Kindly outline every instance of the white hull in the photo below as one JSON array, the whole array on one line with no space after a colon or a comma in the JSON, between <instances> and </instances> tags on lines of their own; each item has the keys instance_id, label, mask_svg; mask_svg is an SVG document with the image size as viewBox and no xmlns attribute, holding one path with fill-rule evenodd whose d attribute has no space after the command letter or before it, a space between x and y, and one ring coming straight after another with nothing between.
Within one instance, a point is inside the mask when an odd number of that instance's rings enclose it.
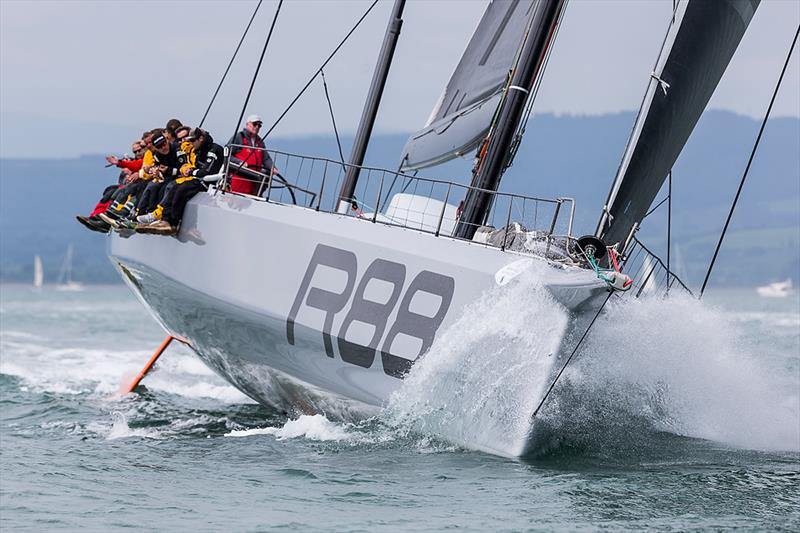
<instances>
[{"instance_id":1,"label":"white hull","mask_svg":"<svg viewBox=\"0 0 800 533\"><path fill-rule=\"evenodd\" d=\"M62 284L56 286L56 290L66 292L78 292L82 291L86 288L83 284L76 282L70 282Z\"/></svg>"},{"instance_id":2,"label":"white hull","mask_svg":"<svg viewBox=\"0 0 800 533\"><path fill-rule=\"evenodd\" d=\"M776 282L765 286L757 287L756 291L761 297L780 298L784 298L789 296L793 291L792 283L790 279L788 279L782 282Z\"/></svg>"},{"instance_id":3,"label":"white hull","mask_svg":"<svg viewBox=\"0 0 800 533\"><path fill-rule=\"evenodd\" d=\"M258 201L238 195L200 194L188 204L178 238L138 235L125 239L112 235L108 253L124 278L169 333L187 339L200 358L236 387L257 401L286 409L342 413L342 406L366 413L382 406L403 381L398 377L430 344L435 335L444 331L460 316L463 307L534 259L491 247L306 208ZM593 315L606 293L606 286L590 270L546 268L542 282L575 319ZM553 340L560 347L563 338Z\"/></svg>"}]
</instances>

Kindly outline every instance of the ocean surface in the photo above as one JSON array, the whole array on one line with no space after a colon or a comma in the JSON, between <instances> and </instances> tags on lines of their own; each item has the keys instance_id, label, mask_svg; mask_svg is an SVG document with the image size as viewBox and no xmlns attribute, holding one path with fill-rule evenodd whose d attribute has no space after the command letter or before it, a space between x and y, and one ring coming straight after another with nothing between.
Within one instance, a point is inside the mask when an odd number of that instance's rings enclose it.
<instances>
[{"instance_id":1,"label":"ocean surface","mask_svg":"<svg viewBox=\"0 0 800 533\"><path fill-rule=\"evenodd\" d=\"M538 319L506 303L472 310L487 317L483 325L462 336L454 332L422 361L384 414L356 423L339 422L333 414L295 417L255 404L219 378L183 346L172 345L137 394L120 396L116 391L140 369L165 334L125 287L89 287L80 293L4 285L0 287L0 528L4 531L110 531L115 529L205 531L378 531L727 530L800 531L800 298L765 299L748 290L711 290L704 305L676 298L670 301L621 301L609 306L549 401L546 417L551 443L530 458L512 459L476 451L470 442L502 437L472 427L492 407L485 401L500 390L525 395L520 372L491 372L495 357L522 360L533 351ZM452 375L433 371L458 358L482 371L462 376L457 388L444 382ZM512 424L526 413L507 412L494 419ZM447 429L455 420L459 425L456 439Z\"/></svg>"}]
</instances>

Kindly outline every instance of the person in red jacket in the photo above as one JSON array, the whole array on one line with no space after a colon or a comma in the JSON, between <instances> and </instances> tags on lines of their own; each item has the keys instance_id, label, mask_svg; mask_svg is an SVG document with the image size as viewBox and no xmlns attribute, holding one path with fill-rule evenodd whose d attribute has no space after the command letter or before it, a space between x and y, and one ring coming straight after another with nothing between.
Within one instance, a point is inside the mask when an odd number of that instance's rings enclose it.
<instances>
[{"instance_id":1,"label":"person in red jacket","mask_svg":"<svg viewBox=\"0 0 800 533\"><path fill-rule=\"evenodd\" d=\"M122 169L119 179L117 184L106 187L100 200L96 205L88 217L80 215L76 216L77 221L92 231L106 232L111 228L106 222L99 218L99 214L103 213L107 210L111 203L113 195L121 188L137 179L139 171L142 167L144 151L146 150L146 142L143 140L137 140L132 145L133 159L127 158L120 159L112 155L106 157L106 161L110 164Z\"/></svg>"},{"instance_id":2,"label":"person in red jacket","mask_svg":"<svg viewBox=\"0 0 800 533\"><path fill-rule=\"evenodd\" d=\"M127 170L131 173L137 173L142 168L144 152L146 148L146 144L141 140L137 140L132 145L132 150L135 158L126 158L120 159L113 155L106 156L106 161L110 164L122 169Z\"/></svg>"},{"instance_id":3,"label":"person in red jacket","mask_svg":"<svg viewBox=\"0 0 800 533\"><path fill-rule=\"evenodd\" d=\"M231 174L230 191L254 195L258 194L258 189L261 182L258 178L248 177L235 171L236 167L244 167L263 174L270 174L273 169L273 161L266 151L264 142L259 135L263 122L260 116L255 114L247 117L245 128L233 136L229 143L232 153L230 161Z\"/></svg>"}]
</instances>

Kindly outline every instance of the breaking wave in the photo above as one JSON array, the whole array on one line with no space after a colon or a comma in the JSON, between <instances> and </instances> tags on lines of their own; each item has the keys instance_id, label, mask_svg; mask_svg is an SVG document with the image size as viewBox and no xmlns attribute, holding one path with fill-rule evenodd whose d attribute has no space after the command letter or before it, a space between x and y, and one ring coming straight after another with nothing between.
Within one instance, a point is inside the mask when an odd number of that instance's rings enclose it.
<instances>
[{"instance_id":1,"label":"breaking wave","mask_svg":"<svg viewBox=\"0 0 800 533\"><path fill-rule=\"evenodd\" d=\"M509 456L518 456L524 452L531 427L530 415L534 410L544 388L558 349L558 341L565 332L568 324L567 313L537 281L537 270L532 268L507 285L487 291L480 299L466 308L462 316L449 328L438 337L425 357L414 366L401 387L392 397L384 417L389 424L412 431L435 434L466 447Z\"/></svg>"},{"instance_id":2,"label":"breaking wave","mask_svg":"<svg viewBox=\"0 0 800 533\"><path fill-rule=\"evenodd\" d=\"M225 433L226 437L246 437L271 436L278 442L299 439L329 445L338 448L366 447L373 450L379 447L398 447L424 454L453 452L457 448L450 443L429 435L399 431L397 426L387 425L382 419L373 417L354 423L328 419L324 414L315 415L301 415L295 419L290 419L280 426L270 427L238 428Z\"/></svg>"},{"instance_id":3,"label":"breaking wave","mask_svg":"<svg viewBox=\"0 0 800 533\"><path fill-rule=\"evenodd\" d=\"M353 425L332 422L323 415L318 414L314 415L302 415L296 419L287 421L282 427L255 428L234 430L224 435L231 437L246 437L256 435L273 435L278 440L290 439L302 437L313 441L344 441L363 438L362 434L354 429Z\"/></svg>"},{"instance_id":4,"label":"breaking wave","mask_svg":"<svg viewBox=\"0 0 800 533\"><path fill-rule=\"evenodd\" d=\"M44 431L66 431L109 438L167 438L198 434L226 434L232 437L265 434L279 440L304 439L348 445L392 443L415 446L418 451L452 449L452 444L513 457L524 453L532 427L530 417L546 385L557 347L553 342L567 327L568 315L538 283L535 269L500 287L496 287L466 309L462 317L438 337L428 354L418 362L378 419L356 424L332 421L319 414L286 421L282 414L256 409L237 416L233 405L253 402L218 377L183 346L173 346L144 383L148 391L159 393L157 401L146 393L134 403L128 398L102 402L150 357L139 337L119 346L101 339L94 343L115 349L86 349L77 336L66 341L44 328L34 334L12 328L0 331L0 374L14 377L6 384L24 393L44 393L43 405L59 404L59 409L47 411L54 416L70 415ZM613 298L535 422L541 452L569 448L601 450L647 446L661 433L711 440L751 449L800 450L800 358L797 353L800 314L789 312L725 312L689 299L637 300L628 295ZM76 405L72 398L99 410L102 418L93 422L70 421ZM113 411L125 411L119 418Z\"/></svg>"},{"instance_id":5,"label":"breaking wave","mask_svg":"<svg viewBox=\"0 0 800 533\"><path fill-rule=\"evenodd\" d=\"M591 442L594 435L611 442L623 443L638 435L646 438L646 429L711 440L753 449L776 450L800 450L800 390L797 372L797 354L788 361L785 353L776 354L759 343L749 341L742 332L737 315L723 312L689 298L676 297L669 300L624 298L613 303L595 326L579 360L565 374L565 383L546 415L554 433L574 442Z\"/></svg>"},{"instance_id":6,"label":"breaking wave","mask_svg":"<svg viewBox=\"0 0 800 533\"><path fill-rule=\"evenodd\" d=\"M720 442L745 448L771 450L800 450L800 390L797 355L771 352L747 338L739 325L743 317L715 309L690 298L636 299L628 295L612 299L539 415L535 424L536 454L569 447L603 451L615 447L647 446L660 432ZM531 430L530 416L542 394L554 346L548 340L566 328L567 315L530 276L522 276L507 287L495 288L466 310L462 318L438 338L427 355L413 367L405 382L391 400L384 417L388 423L412 431L432 433L469 448L516 456L523 452ZM791 316L779 316L781 324L793 324ZM771 335L769 327L760 336Z\"/></svg>"},{"instance_id":7,"label":"breaking wave","mask_svg":"<svg viewBox=\"0 0 800 533\"><path fill-rule=\"evenodd\" d=\"M124 438L136 437L143 438L161 438L162 436L158 430L144 427L132 429L129 425L126 416L119 412L115 412L113 425L106 435L106 440L114 440Z\"/></svg>"},{"instance_id":8,"label":"breaking wave","mask_svg":"<svg viewBox=\"0 0 800 533\"><path fill-rule=\"evenodd\" d=\"M128 383L150 356L145 350L124 350L94 349L73 347L61 348L52 346L55 342L44 337L4 330L0 344L3 356L0 360L0 373L20 378L33 391L73 395L90 394L102 396L112 395L119 391L121 385ZM152 390L190 398L205 398L218 400L225 403L251 403L250 399L218 377L194 355L186 353L185 348L176 347L158 362L158 371L147 377L145 385Z\"/></svg>"}]
</instances>

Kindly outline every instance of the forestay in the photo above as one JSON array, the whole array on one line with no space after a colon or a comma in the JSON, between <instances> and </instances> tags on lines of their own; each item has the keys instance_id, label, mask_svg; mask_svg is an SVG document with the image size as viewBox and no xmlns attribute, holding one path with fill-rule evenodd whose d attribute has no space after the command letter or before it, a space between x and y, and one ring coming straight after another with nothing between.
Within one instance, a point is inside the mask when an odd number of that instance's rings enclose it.
<instances>
[{"instance_id":1,"label":"forestay","mask_svg":"<svg viewBox=\"0 0 800 533\"><path fill-rule=\"evenodd\" d=\"M461 59L423 129L413 134L404 147L402 168L406 170L422 168L442 163L477 147L487 133L494 113L501 98L502 90L522 40L535 0L493 0L488 6Z\"/></svg>"},{"instance_id":2,"label":"forestay","mask_svg":"<svg viewBox=\"0 0 800 533\"><path fill-rule=\"evenodd\" d=\"M635 125L597 230L597 236L609 244L625 241L634 225L640 223L661 187L711 97L741 40L760 0L687 0L679 3Z\"/></svg>"}]
</instances>

